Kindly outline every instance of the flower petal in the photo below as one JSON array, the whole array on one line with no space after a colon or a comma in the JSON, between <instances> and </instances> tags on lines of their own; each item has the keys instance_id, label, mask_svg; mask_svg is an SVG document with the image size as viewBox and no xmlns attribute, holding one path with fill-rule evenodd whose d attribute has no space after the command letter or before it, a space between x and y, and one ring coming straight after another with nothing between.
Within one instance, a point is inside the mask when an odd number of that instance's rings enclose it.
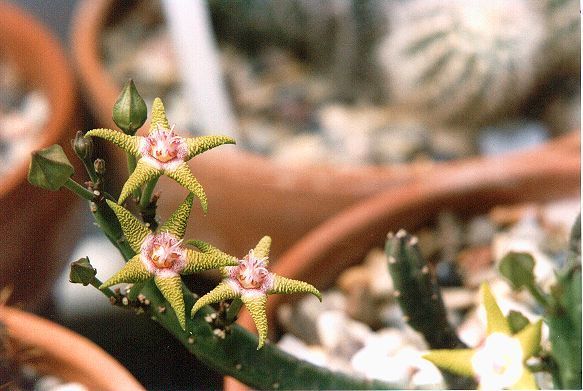
<instances>
[{"instance_id":1,"label":"flower petal","mask_svg":"<svg viewBox=\"0 0 583 391\"><path fill-rule=\"evenodd\" d=\"M138 147L139 145L139 136L130 136L118 131L102 128L89 130L85 135L85 137L93 136L101 138L111 142L130 154L138 157L139 153Z\"/></svg>"},{"instance_id":2,"label":"flower petal","mask_svg":"<svg viewBox=\"0 0 583 391\"><path fill-rule=\"evenodd\" d=\"M152 275L146 268L142 262L139 254L132 258L115 274L101 285L100 289L106 288L120 283L135 283L145 281L152 277Z\"/></svg>"},{"instance_id":3,"label":"flower petal","mask_svg":"<svg viewBox=\"0 0 583 391\"><path fill-rule=\"evenodd\" d=\"M222 268L228 266L234 266L238 265L238 259L223 253L208 253L198 252L191 249L186 249L187 258L186 265L181 274L190 274L205 270Z\"/></svg>"},{"instance_id":4,"label":"flower petal","mask_svg":"<svg viewBox=\"0 0 583 391\"><path fill-rule=\"evenodd\" d=\"M151 111L150 128L149 132L155 131L159 127L168 130L170 129L170 127L162 100L158 97L156 97L153 102Z\"/></svg>"},{"instance_id":5,"label":"flower petal","mask_svg":"<svg viewBox=\"0 0 583 391\"><path fill-rule=\"evenodd\" d=\"M203 253L212 255L223 258L231 262L237 260L238 261L236 257L229 255L208 243L198 240L189 240L185 243L193 246L198 249ZM228 277L228 271L223 267L219 269L222 278ZM232 267L237 265L233 262Z\"/></svg>"},{"instance_id":6,"label":"flower petal","mask_svg":"<svg viewBox=\"0 0 583 391\"><path fill-rule=\"evenodd\" d=\"M264 236L258 243L255 247L254 249L254 253L255 257L260 258L267 258L269 255L271 245L272 241L271 237L267 236ZM267 266L267 261L266 264Z\"/></svg>"},{"instance_id":7,"label":"flower petal","mask_svg":"<svg viewBox=\"0 0 583 391\"><path fill-rule=\"evenodd\" d=\"M168 277L162 277L156 276L154 279L156 285L164 297L170 304L174 311L178 319L180 325L183 330L185 330L186 321L185 318L185 306L182 288L182 282L180 276Z\"/></svg>"},{"instance_id":8,"label":"flower petal","mask_svg":"<svg viewBox=\"0 0 583 391\"><path fill-rule=\"evenodd\" d=\"M257 350L263 347L264 343L267 338L268 330L268 322L266 312L266 307L267 295L254 295L252 296L242 296L241 298L246 307L250 314L254 322L257 329L259 338Z\"/></svg>"},{"instance_id":9,"label":"flower petal","mask_svg":"<svg viewBox=\"0 0 583 391\"><path fill-rule=\"evenodd\" d=\"M525 367L524 367L522 375L518 382L511 386L510 389L517 390L529 390L538 389L538 384L537 386L536 380L533 374Z\"/></svg>"},{"instance_id":10,"label":"flower petal","mask_svg":"<svg viewBox=\"0 0 583 391\"><path fill-rule=\"evenodd\" d=\"M136 167L134 171L130 176L124 185L121 192L118 202L119 204L123 204L128 197L136 190L141 186L146 183L158 177L162 174L162 170L161 170L150 165L144 160L140 159L137 163Z\"/></svg>"},{"instance_id":11,"label":"flower petal","mask_svg":"<svg viewBox=\"0 0 583 391\"><path fill-rule=\"evenodd\" d=\"M514 336L520 343L522 348L523 354L523 359L525 360L533 356L540 347L541 336L542 320L537 321L537 322L529 324L516 334Z\"/></svg>"},{"instance_id":12,"label":"flower petal","mask_svg":"<svg viewBox=\"0 0 583 391\"><path fill-rule=\"evenodd\" d=\"M187 160L189 160L195 156L200 154L206 151L221 145L226 144L234 144L236 143L235 139L227 136L203 136L199 137L189 138L186 139L188 147L188 156Z\"/></svg>"},{"instance_id":13,"label":"flower petal","mask_svg":"<svg viewBox=\"0 0 583 391\"><path fill-rule=\"evenodd\" d=\"M240 295L232 289L228 284L221 282L212 290L197 300L192 308L191 313L192 318L198 310L204 306L213 303L219 302L225 300L234 299Z\"/></svg>"},{"instance_id":14,"label":"flower petal","mask_svg":"<svg viewBox=\"0 0 583 391\"><path fill-rule=\"evenodd\" d=\"M487 283L483 283L481 287L482 293L482 300L487 316L487 334L489 335L495 332L499 332L507 335L511 335L511 330L507 320L497 303Z\"/></svg>"},{"instance_id":15,"label":"flower petal","mask_svg":"<svg viewBox=\"0 0 583 391\"><path fill-rule=\"evenodd\" d=\"M169 177L173 179L192 193L197 197L200 201L201 206L205 214L206 214L208 208L207 203L207 199L206 195L202 186L194 176L191 171L189 167L186 163L182 163L175 169L171 171L166 171L165 174Z\"/></svg>"},{"instance_id":16,"label":"flower petal","mask_svg":"<svg viewBox=\"0 0 583 391\"><path fill-rule=\"evenodd\" d=\"M270 294L281 294L304 293L310 293L318 297L321 302L322 296L320 292L312 285L302 281L291 279L277 275L274 275L273 286L268 292Z\"/></svg>"},{"instance_id":17,"label":"flower petal","mask_svg":"<svg viewBox=\"0 0 583 391\"><path fill-rule=\"evenodd\" d=\"M159 228L158 232L168 232L173 235L179 238L183 238L185 233L186 228L188 219L191 211L194 196L191 192L187 197L181 204L174 212L168 220Z\"/></svg>"},{"instance_id":18,"label":"flower petal","mask_svg":"<svg viewBox=\"0 0 583 391\"><path fill-rule=\"evenodd\" d=\"M432 350L422 356L425 359L431 362L442 369L455 374L467 377L473 377L474 373L472 365L472 358L475 353L474 349L454 349L450 350L446 349L439 349L437 350Z\"/></svg>"},{"instance_id":19,"label":"flower petal","mask_svg":"<svg viewBox=\"0 0 583 391\"><path fill-rule=\"evenodd\" d=\"M105 200L116 215L120 223L123 233L131 247L136 253L140 252L142 244L147 235L151 234L151 231L125 208L109 200Z\"/></svg>"}]
</instances>

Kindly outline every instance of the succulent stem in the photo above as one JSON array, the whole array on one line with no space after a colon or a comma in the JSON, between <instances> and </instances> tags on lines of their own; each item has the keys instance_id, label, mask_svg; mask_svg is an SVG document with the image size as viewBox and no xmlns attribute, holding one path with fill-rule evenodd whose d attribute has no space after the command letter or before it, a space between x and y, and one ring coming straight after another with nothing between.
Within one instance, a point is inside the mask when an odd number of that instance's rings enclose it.
<instances>
[{"instance_id":1,"label":"succulent stem","mask_svg":"<svg viewBox=\"0 0 583 391\"><path fill-rule=\"evenodd\" d=\"M73 192L82 198L83 198L89 201L92 201L95 197L94 193L85 188L70 178L68 178L66 182L64 184L65 187Z\"/></svg>"},{"instance_id":2,"label":"succulent stem","mask_svg":"<svg viewBox=\"0 0 583 391\"><path fill-rule=\"evenodd\" d=\"M453 326L449 323L439 287L435 279L430 272L429 266L420 253L417 243L417 239L401 229L395 236L391 232L387 237L385 248L388 261L388 266L394 285L396 298L409 325L423 335L431 349L460 349L467 347L459 338ZM475 387L475 383L470 379L444 372L444 377L450 388L466 389Z\"/></svg>"},{"instance_id":3,"label":"succulent stem","mask_svg":"<svg viewBox=\"0 0 583 391\"><path fill-rule=\"evenodd\" d=\"M154 189L158 180L158 178L155 179L150 181L145 185L142 194L140 198L140 209L144 210L144 209L148 208L151 202L152 197Z\"/></svg>"},{"instance_id":4,"label":"succulent stem","mask_svg":"<svg viewBox=\"0 0 583 391\"><path fill-rule=\"evenodd\" d=\"M234 298L236 299L233 299L227 311L226 316L226 321L227 325L229 325L235 322L237 318L238 314L241 309L243 305L242 299L238 298Z\"/></svg>"}]
</instances>

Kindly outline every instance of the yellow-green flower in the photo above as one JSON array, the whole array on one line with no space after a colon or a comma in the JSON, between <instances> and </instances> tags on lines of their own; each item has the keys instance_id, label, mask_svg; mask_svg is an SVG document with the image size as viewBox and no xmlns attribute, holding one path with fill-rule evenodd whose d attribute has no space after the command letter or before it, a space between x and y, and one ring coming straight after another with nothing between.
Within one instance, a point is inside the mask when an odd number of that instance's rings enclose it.
<instances>
[{"instance_id":1,"label":"yellow-green flower","mask_svg":"<svg viewBox=\"0 0 583 391\"><path fill-rule=\"evenodd\" d=\"M202 186L194 176L186 162L195 156L222 144L235 144L235 139L225 136L205 136L190 138L185 138L177 135L169 125L162 101L157 97L153 103L150 130L147 136L133 136L109 129L94 129L87 132L86 136L96 136L112 142L138 159L136 167L134 171L123 186L118 203L122 204L134 191L146 183L156 179L162 175L166 175L176 181L190 192L195 194L199 198L203 211L207 212L207 199Z\"/></svg>"},{"instance_id":2,"label":"yellow-green flower","mask_svg":"<svg viewBox=\"0 0 583 391\"><path fill-rule=\"evenodd\" d=\"M223 280L218 286L198 300L192 308L192 317L202 307L209 304L231 299L240 298L249 311L257 328L259 335L258 350L262 347L267 337L268 329L268 323L266 312L267 295L279 293L285 294L298 293L312 293L321 300L321 294L316 288L305 282L286 278L272 273L267 270L271 240L270 236L265 236L259 242L243 259L239 260L237 265L224 267L220 269ZM222 257L226 255L219 250L203 242L198 241L194 242L190 242L206 254L215 254Z\"/></svg>"},{"instance_id":3,"label":"yellow-green flower","mask_svg":"<svg viewBox=\"0 0 583 391\"><path fill-rule=\"evenodd\" d=\"M238 265L238 260L223 253L203 253L186 247L183 243L187 220L191 210L194 196L191 192L185 200L172 215L157 231L153 232L136 218L128 210L113 202L107 201L117 216L126 239L136 255L128 261L120 271L103 283L100 289L106 288L121 283L135 283L145 281L153 278L156 285L174 310L182 328L185 329L185 306L180 275L190 274L204 270L217 268L232 265Z\"/></svg>"},{"instance_id":4,"label":"yellow-green flower","mask_svg":"<svg viewBox=\"0 0 583 391\"><path fill-rule=\"evenodd\" d=\"M483 302L487 317L487 335L484 342L480 346L473 349L439 350L433 350L423 356L440 368L455 374L468 377L476 377L479 382L479 388L485 390L514 389L538 389L534 376L525 363L540 347L542 320L529 324L517 333L513 335L509 324L495 300L487 284L483 284L481 289Z\"/></svg>"}]
</instances>

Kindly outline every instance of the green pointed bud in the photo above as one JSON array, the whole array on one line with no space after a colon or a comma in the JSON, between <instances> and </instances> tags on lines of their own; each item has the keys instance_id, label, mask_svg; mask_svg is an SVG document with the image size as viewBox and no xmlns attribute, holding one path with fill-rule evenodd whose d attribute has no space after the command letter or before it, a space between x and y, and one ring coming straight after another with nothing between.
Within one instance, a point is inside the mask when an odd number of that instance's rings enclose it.
<instances>
[{"instance_id":1,"label":"green pointed bud","mask_svg":"<svg viewBox=\"0 0 583 391\"><path fill-rule=\"evenodd\" d=\"M523 288L532 288L535 286L534 267L535 262L532 256L528 253L510 252L500 261L499 268L501 275L507 279L515 290L519 290Z\"/></svg>"},{"instance_id":2,"label":"green pointed bud","mask_svg":"<svg viewBox=\"0 0 583 391\"><path fill-rule=\"evenodd\" d=\"M76 261L71 263L70 268L69 280L73 283L80 283L86 286L92 282L97 272L95 268L91 265L87 256Z\"/></svg>"},{"instance_id":3,"label":"green pointed bud","mask_svg":"<svg viewBox=\"0 0 583 391\"><path fill-rule=\"evenodd\" d=\"M32 153L32 157L29 168L28 176L28 180L32 185L53 191L59 190L69 179L74 172L74 169L64 152L61 146L57 145L53 145L44 149Z\"/></svg>"},{"instance_id":4,"label":"green pointed bud","mask_svg":"<svg viewBox=\"0 0 583 391\"><path fill-rule=\"evenodd\" d=\"M106 169L104 160L99 158L94 161L94 167L97 174L103 176L105 173Z\"/></svg>"},{"instance_id":5,"label":"green pointed bud","mask_svg":"<svg viewBox=\"0 0 583 391\"><path fill-rule=\"evenodd\" d=\"M81 160L90 162L92 157L94 145L91 137L84 137L84 133L81 131L77 131L75 138L71 141L71 145L75 153Z\"/></svg>"},{"instance_id":6,"label":"green pointed bud","mask_svg":"<svg viewBox=\"0 0 583 391\"><path fill-rule=\"evenodd\" d=\"M134 135L139 128L143 125L147 118L147 108L143 99L139 94L132 79L129 79L127 83L124 86L113 108L113 119L116 124L125 134Z\"/></svg>"}]
</instances>

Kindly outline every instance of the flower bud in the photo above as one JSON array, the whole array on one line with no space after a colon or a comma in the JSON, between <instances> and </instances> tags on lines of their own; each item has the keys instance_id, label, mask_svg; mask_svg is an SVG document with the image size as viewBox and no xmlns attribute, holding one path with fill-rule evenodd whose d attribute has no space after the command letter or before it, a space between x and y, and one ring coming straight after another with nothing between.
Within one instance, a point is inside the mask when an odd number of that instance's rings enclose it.
<instances>
[{"instance_id":1,"label":"flower bud","mask_svg":"<svg viewBox=\"0 0 583 391\"><path fill-rule=\"evenodd\" d=\"M29 168L28 177L28 181L33 185L53 191L59 190L69 179L74 172L74 169L64 152L61 146L57 145L53 145L44 149L33 152Z\"/></svg>"},{"instance_id":2,"label":"flower bud","mask_svg":"<svg viewBox=\"0 0 583 391\"><path fill-rule=\"evenodd\" d=\"M97 272L95 268L91 265L87 256L76 261L71 263L70 268L69 280L73 283L80 283L84 285L90 284Z\"/></svg>"},{"instance_id":3,"label":"flower bud","mask_svg":"<svg viewBox=\"0 0 583 391\"><path fill-rule=\"evenodd\" d=\"M84 133L81 131L77 131L75 138L71 142L72 147L75 153L78 157L84 161L90 161L93 153L93 149L94 145L91 137L84 137Z\"/></svg>"},{"instance_id":4,"label":"flower bud","mask_svg":"<svg viewBox=\"0 0 583 391\"><path fill-rule=\"evenodd\" d=\"M103 176L105 173L106 169L104 160L99 158L94 161L94 167L97 174Z\"/></svg>"},{"instance_id":5,"label":"flower bud","mask_svg":"<svg viewBox=\"0 0 583 391\"><path fill-rule=\"evenodd\" d=\"M139 128L143 125L147 118L147 108L143 99L139 94L132 79L129 79L127 83L124 86L113 108L113 119L116 124L125 134L134 135Z\"/></svg>"}]
</instances>

